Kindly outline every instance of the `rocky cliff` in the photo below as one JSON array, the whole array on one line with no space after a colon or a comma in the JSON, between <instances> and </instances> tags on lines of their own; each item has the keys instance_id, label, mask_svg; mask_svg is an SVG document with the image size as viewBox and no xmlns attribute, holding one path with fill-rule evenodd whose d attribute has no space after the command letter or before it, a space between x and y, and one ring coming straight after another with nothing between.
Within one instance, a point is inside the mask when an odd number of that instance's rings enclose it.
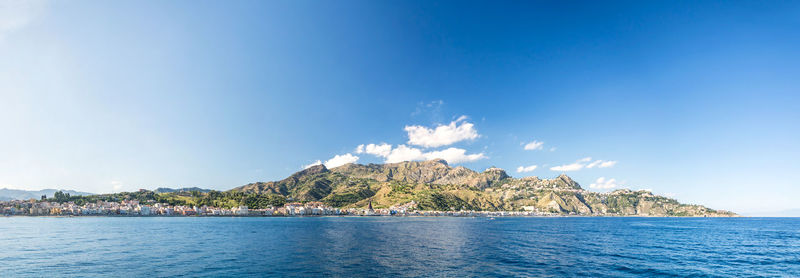
<instances>
[{"instance_id":1,"label":"rocky cliff","mask_svg":"<svg viewBox=\"0 0 800 278\"><path fill-rule=\"evenodd\" d=\"M313 166L296 173L281 181L252 183L232 190L250 193L283 195L296 201L321 201L336 207L366 207L370 200L376 208L412 203L420 210L470 210L511 211L526 210L562 214L646 216L735 216L732 212L714 210L698 205L681 204L675 200L644 191L618 190L607 193L600 193L583 190L579 184L564 174L552 179L541 179L537 177L511 178L504 170L492 167L480 173L464 167L450 167L443 159L430 161L381 164L348 164L330 169L322 165Z\"/></svg>"}]
</instances>

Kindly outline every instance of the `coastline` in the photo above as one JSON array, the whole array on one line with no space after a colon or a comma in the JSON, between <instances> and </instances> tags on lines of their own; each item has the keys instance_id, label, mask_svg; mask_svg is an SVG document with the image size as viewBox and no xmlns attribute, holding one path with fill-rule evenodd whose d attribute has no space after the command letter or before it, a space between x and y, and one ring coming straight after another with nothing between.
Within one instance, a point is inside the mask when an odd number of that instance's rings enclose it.
<instances>
[{"instance_id":1,"label":"coastline","mask_svg":"<svg viewBox=\"0 0 800 278\"><path fill-rule=\"evenodd\" d=\"M344 217L376 217L421 218L494 218L498 217L503 218L753 218L748 216L735 215L731 216L666 216L644 215L422 215L412 214L410 215L191 215L187 216L183 215L1 215L6 218L19 217L29 217L34 218L38 217L47 218L90 218L97 217L120 218L219 218L295 218ZM773 217L776 218L792 218L790 217Z\"/></svg>"}]
</instances>

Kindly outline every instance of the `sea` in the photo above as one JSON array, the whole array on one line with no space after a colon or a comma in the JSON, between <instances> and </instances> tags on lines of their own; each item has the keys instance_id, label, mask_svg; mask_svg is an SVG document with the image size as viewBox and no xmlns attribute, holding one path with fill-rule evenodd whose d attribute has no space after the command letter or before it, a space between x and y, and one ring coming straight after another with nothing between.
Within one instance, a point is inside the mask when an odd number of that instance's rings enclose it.
<instances>
[{"instance_id":1,"label":"sea","mask_svg":"<svg viewBox=\"0 0 800 278\"><path fill-rule=\"evenodd\" d=\"M0 277L688 277L800 277L800 218L714 218L508 217L489 218L445 217L0 217Z\"/></svg>"}]
</instances>

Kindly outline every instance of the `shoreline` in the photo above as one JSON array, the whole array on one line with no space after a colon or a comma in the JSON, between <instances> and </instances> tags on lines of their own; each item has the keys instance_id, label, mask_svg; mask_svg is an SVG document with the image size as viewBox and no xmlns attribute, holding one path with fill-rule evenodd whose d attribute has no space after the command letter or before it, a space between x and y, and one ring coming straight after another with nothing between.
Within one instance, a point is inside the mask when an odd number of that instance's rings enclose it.
<instances>
[{"instance_id":1,"label":"shoreline","mask_svg":"<svg viewBox=\"0 0 800 278\"><path fill-rule=\"evenodd\" d=\"M636 215L503 215L505 216L497 215L272 215L268 216L264 215L192 215L188 216L180 215L1 215L6 218L19 217L29 217L34 218L38 217L47 218L88 218L97 217L120 218L308 218L331 217L377 217L400 218L413 218L417 217L422 218L485 218L489 219L500 218L753 218L746 216L660 216ZM794 218L792 217L771 217L774 218Z\"/></svg>"}]
</instances>

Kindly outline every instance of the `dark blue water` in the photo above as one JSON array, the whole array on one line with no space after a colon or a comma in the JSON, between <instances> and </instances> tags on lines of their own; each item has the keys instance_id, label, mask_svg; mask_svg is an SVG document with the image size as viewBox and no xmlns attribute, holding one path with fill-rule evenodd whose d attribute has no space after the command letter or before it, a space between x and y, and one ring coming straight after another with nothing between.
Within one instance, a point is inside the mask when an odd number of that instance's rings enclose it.
<instances>
[{"instance_id":1,"label":"dark blue water","mask_svg":"<svg viewBox=\"0 0 800 278\"><path fill-rule=\"evenodd\" d=\"M261 277L266 276L367 276L376 277L399 276L592 276L709 276L716 277L777 276L800 277L800 219L782 218L707 219L703 218L496 218L400 218L382 217L234 218L157 218L88 217L66 218L32 217L0 217L0 277L138 277L171 276L204 277L235 276Z\"/></svg>"}]
</instances>

